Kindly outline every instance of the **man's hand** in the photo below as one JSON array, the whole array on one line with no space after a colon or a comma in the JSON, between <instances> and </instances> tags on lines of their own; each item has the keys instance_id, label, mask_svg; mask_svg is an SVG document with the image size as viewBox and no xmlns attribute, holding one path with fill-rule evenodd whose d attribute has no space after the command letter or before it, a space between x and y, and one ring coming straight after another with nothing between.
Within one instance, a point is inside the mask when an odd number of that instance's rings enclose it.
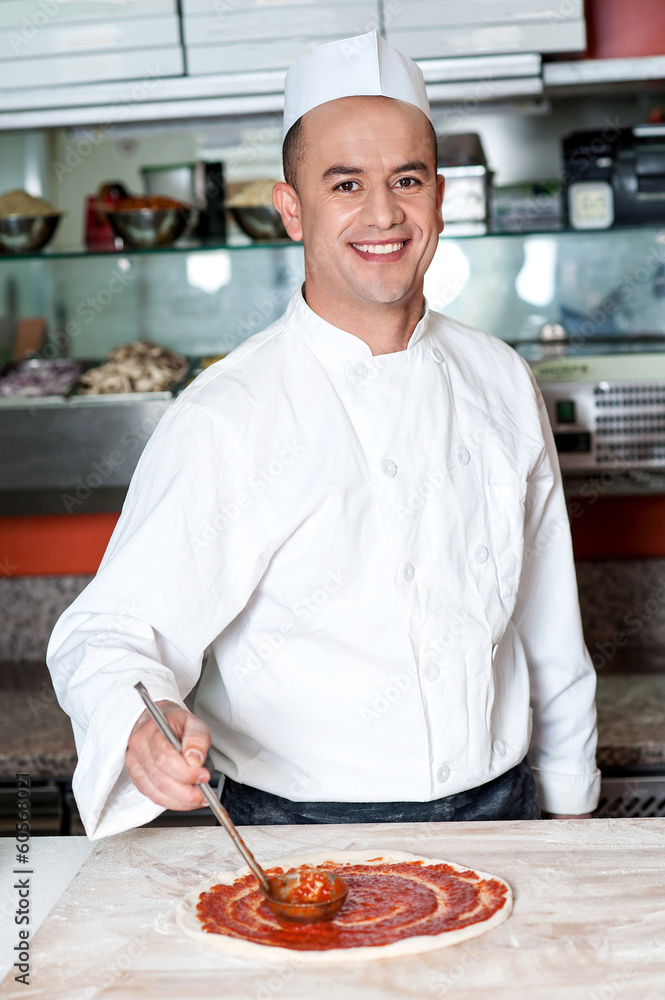
<instances>
[{"instance_id":1,"label":"man's hand","mask_svg":"<svg viewBox=\"0 0 665 1000\"><path fill-rule=\"evenodd\" d=\"M544 812L540 812L543 819L592 819L592 813L576 814L553 814Z\"/></svg>"},{"instance_id":2,"label":"man's hand","mask_svg":"<svg viewBox=\"0 0 665 1000\"><path fill-rule=\"evenodd\" d=\"M202 765L206 757L211 741L211 734L207 725L191 713L172 702L162 700L157 703L161 708L174 732L180 738L183 748L183 754L178 753L166 740L146 711L140 716L131 733L126 753L126 763L132 781L141 792L157 804L173 810L184 811L199 808L206 803L197 785L210 779L210 774Z\"/></svg>"}]
</instances>

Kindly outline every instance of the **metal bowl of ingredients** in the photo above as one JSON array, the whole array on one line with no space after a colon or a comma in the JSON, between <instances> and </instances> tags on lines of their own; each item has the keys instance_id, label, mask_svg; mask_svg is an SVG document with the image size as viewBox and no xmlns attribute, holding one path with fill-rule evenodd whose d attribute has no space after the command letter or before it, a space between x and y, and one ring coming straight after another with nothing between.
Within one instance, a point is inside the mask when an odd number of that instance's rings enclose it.
<instances>
[{"instance_id":1,"label":"metal bowl of ingredients","mask_svg":"<svg viewBox=\"0 0 665 1000\"><path fill-rule=\"evenodd\" d=\"M227 201L227 207L238 225L248 236L257 241L285 239L288 235L278 211L274 206L272 200L272 190L276 182L272 180L254 182L246 186Z\"/></svg>"},{"instance_id":2,"label":"metal bowl of ingredients","mask_svg":"<svg viewBox=\"0 0 665 1000\"><path fill-rule=\"evenodd\" d=\"M15 189L0 195L0 253L15 254L37 252L46 246L54 235L62 214L41 198L34 198L23 190Z\"/></svg>"},{"instance_id":3,"label":"metal bowl of ingredients","mask_svg":"<svg viewBox=\"0 0 665 1000\"><path fill-rule=\"evenodd\" d=\"M142 198L129 198L118 201L114 207L105 209L104 213L116 235L122 238L125 243L136 248L149 248L170 246L181 236L194 209L176 200L160 196L150 196Z\"/></svg>"}]
</instances>

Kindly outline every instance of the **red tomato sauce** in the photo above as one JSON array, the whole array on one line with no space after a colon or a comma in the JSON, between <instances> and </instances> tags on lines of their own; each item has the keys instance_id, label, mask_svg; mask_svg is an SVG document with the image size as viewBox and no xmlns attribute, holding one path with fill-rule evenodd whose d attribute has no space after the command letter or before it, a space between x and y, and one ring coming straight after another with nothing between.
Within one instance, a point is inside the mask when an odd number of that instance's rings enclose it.
<instances>
[{"instance_id":1,"label":"red tomato sauce","mask_svg":"<svg viewBox=\"0 0 665 1000\"><path fill-rule=\"evenodd\" d=\"M300 876L298 883L288 888L288 890L280 893L280 897L284 902L295 903L318 903L327 902L332 899L334 887L325 873L320 875L313 871L305 871ZM297 869L290 869L287 874L295 873Z\"/></svg>"},{"instance_id":2,"label":"red tomato sauce","mask_svg":"<svg viewBox=\"0 0 665 1000\"><path fill-rule=\"evenodd\" d=\"M436 935L487 920L506 903L506 887L495 879L479 879L471 870L459 871L446 864L426 865L418 861L413 862L342 865L328 862L315 867L342 877L349 886L349 895L343 908L331 922L306 925L291 925L281 922L271 913L251 874L230 885L218 885L200 895L197 912L204 931L226 935L260 944L302 951L324 950L384 945L415 936ZM283 874L283 869L275 868L267 871L268 876Z\"/></svg>"}]
</instances>

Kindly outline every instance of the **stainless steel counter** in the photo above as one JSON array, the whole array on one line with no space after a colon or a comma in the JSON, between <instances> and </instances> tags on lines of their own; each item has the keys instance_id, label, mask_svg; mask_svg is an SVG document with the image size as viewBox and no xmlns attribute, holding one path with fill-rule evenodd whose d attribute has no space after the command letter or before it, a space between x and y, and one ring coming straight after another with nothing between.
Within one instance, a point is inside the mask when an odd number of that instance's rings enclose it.
<instances>
[{"instance_id":1,"label":"stainless steel counter","mask_svg":"<svg viewBox=\"0 0 665 1000\"><path fill-rule=\"evenodd\" d=\"M70 401L19 406L0 406L0 515L35 513L54 513L67 514L120 509L129 482L145 445L172 400L171 394L158 392L121 400L107 397L75 397Z\"/></svg>"}]
</instances>

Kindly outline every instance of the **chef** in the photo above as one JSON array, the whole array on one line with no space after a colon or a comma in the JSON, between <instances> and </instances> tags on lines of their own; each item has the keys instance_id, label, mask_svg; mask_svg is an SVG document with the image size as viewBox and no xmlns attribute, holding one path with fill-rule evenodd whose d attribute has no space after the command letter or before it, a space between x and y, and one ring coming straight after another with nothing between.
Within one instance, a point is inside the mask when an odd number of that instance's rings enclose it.
<instances>
[{"instance_id":1,"label":"chef","mask_svg":"<svg viewBox=\"0 0 665 1000\"><path fill-rule=\"evenodd\" d=\"M79 755L73 787L87 833L94 839L149 822L165 809L188 810L204 804L197 783L209 779L207 761L226 777L221 798L238 824L511 819L587 814L597 803L600 776L595 766L595 675L582 636L570 535L555 448L541 397L527 366L504 342L429 310L422 285L441 233L444 179L437 175L435 137L422 74L415 64L372 33L319 46L292 66L285 81L284 178L272 194L290 237L304 242L305 278L281 318L198 377L167 411L142 455L98 574L57 623L47 657L59 701L71 716ZM183 740L184 759L170 747L147 716L134 686L141 679Z\"/></svg>"}]
</instances>

